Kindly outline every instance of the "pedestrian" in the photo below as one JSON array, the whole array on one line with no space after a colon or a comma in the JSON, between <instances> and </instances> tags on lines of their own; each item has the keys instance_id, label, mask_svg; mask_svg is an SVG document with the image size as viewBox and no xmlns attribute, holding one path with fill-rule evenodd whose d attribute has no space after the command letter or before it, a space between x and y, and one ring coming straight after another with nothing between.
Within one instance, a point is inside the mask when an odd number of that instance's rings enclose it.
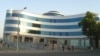
<instances>
[{"instance_id":1,"label":"pedestrian","mask_svg":"<svg viewBox=\"0 0 100 56\"><path fill-rule=\"evenodd\" d=\"M70 48L71 47L67 46L67 49L70 50Z\"/></svg>"},{"instance_id":2,"label":"pedestrian","mask_svg":"<svg viewBox=\"0 0 100 56\"><path fill-rule=\"evenodd\" d=\"M45 46L45 49L47 49L47 44L43 45Z\"/></svg>"},{"instance_id":3,"label":"pedestrian","mask_svg":"<svg viewBox=\"0 0 100 56\"><path fill-rule=\"evenodd\" d=\"M52 50L54 50L54 46L55 47L53 43L52 45Z\"/></svg>"},{"instance_id":4,"label":"pedestrian","mask_svg":"<svg viewBox=\"0 0 100 56\"><path fill-rule=\"evenodd\" d=\"M72 46L72 50L73 52L75 48L73 47L75 46Z\"/></svg>"},{"instance_id":5,"label":"pedestrian","mask_svg":"<svg viewBox=\"0 0 100 56\"><path fill-rule=\"evenodd\" d=\"M62 46L62 50L64 51L65 50L65 46L63 44Z\"/></svg>"},{"instance_id":6,"label":"pedestrian","mask_svg":"<svg viewBox=\"0 0 100 56\"><path fill-rule=\"evenodd\" d=\"M48 44L45 44L45 48L47 45Z\"/></svg>"}]
</instances>

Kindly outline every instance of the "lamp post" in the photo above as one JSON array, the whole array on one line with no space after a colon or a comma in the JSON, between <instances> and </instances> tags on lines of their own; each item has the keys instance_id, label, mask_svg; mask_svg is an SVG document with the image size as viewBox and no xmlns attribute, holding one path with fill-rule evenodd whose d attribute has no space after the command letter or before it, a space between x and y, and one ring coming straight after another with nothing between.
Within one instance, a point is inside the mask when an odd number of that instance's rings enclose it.
<instances>
[{"instance_id":1,"label":"lamp post","mask_svg":"<svg viewBox=\"0 0 100 56\"><path fill-rule=\"evenodd\" d=\"M25 7L21 10L19 10L18 21L18 25L17 36L17 48L16 49L18 53L19 50L19 43L20 31L20 26L19 28L20 22L20 13L24 10L28 8Z\"/></svg>"}]
</instances>

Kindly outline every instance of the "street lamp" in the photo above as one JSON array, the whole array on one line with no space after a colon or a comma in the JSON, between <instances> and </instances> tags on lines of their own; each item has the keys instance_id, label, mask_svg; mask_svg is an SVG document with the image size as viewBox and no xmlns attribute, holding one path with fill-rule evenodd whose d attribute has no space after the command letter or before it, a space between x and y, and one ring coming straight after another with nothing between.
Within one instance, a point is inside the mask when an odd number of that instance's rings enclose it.
<instances>
[{"instance_id":1,"label":"street lamp","mask_svg":"<svg viewBox=\"0 0 100 56\"><path fill-rule=\"evenodd\" d=\"M20 26L19 28L20 22L20 13L24 10L28 8L25 7L21 10L19 10L18 21L18 25L17 36L17 49L16 49L18 53L19 49L19 43L20 31Z\"/></svg>"}]
</instances>

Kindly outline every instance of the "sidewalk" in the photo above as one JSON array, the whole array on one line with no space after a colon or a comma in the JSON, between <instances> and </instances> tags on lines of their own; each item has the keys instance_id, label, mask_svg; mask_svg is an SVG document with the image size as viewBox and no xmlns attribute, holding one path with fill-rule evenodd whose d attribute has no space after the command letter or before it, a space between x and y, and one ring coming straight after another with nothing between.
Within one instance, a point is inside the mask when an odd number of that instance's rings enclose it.
<instances>
[{"instance_id":1,"label":"sidewalk","mask_svg":"<svg viewBox=\"0 0 100 56\"><path fill-rule=\"evenodd\" d=\"M17 52L16 49L17 48L0 48L0 53L44 53L51 52L75 52L88 51L93 51L89 49L81 49L69 50L65 49L64 51L61 49L54 49L56 50L48 49L26 49L28 50L23 49L19 49L19 51ZM100 50L100 49L96 49L99 50Z\"/></svg>"},{"instance_id":2,"label":"sidewalk","mask_svg":"<svg viewBox=\"0 0 100 56\"><path fill-rule=\"evenodd\" d=\"M72 52L72 50L63 50L65 51L61 50L57 50L59 49L54 50L48 49L39 49L27 50L22 50L16 51L16 49L2 49L1 51L0 49L0 53L41 53L54 52ZM80 50L74 50L74 52L77 51L82 51Z\"/></svg>"}]
</instances>

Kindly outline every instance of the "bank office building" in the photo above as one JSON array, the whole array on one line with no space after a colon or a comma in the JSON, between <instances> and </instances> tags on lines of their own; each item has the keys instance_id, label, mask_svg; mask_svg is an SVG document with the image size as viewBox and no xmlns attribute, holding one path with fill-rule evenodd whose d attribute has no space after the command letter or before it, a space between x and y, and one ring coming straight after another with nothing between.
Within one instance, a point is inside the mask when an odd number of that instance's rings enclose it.
<instances>
[{"instance_id":1,"label":"bank office building","mask_svg":"<svg viewBox=\"0 0 100 56\"><path fill-rule=\"evenodd\" d=\"M56 44L57 46L58 47L63 44L67 46L73 46L77 47L84 48L88 47L90 45L89 43L89 39L87 39L87 37L83 35L82 31L80 26L78 26L78 23L82 20L85 15L84 13L82 14L70 15L66 16L62 14L57 11L50 11L46 13L40 14L29 13L29 12L17 10L7 10L6 15L5 24L4 29L3 42L5 45L9 44L9 46L16 47L17 37L18 33L18 29L20 29L19 35L20 33L19 40L19 47L22 48L33 48L36 44L40 44L40 46L43 46L39 43L42 43L50 45L52 43ZM100 18L96 19L99 20L99 19ZM17 23L20 22L19 24ZM98 18L98 15L97 16Z\"/></svg>"}]
</instances>

